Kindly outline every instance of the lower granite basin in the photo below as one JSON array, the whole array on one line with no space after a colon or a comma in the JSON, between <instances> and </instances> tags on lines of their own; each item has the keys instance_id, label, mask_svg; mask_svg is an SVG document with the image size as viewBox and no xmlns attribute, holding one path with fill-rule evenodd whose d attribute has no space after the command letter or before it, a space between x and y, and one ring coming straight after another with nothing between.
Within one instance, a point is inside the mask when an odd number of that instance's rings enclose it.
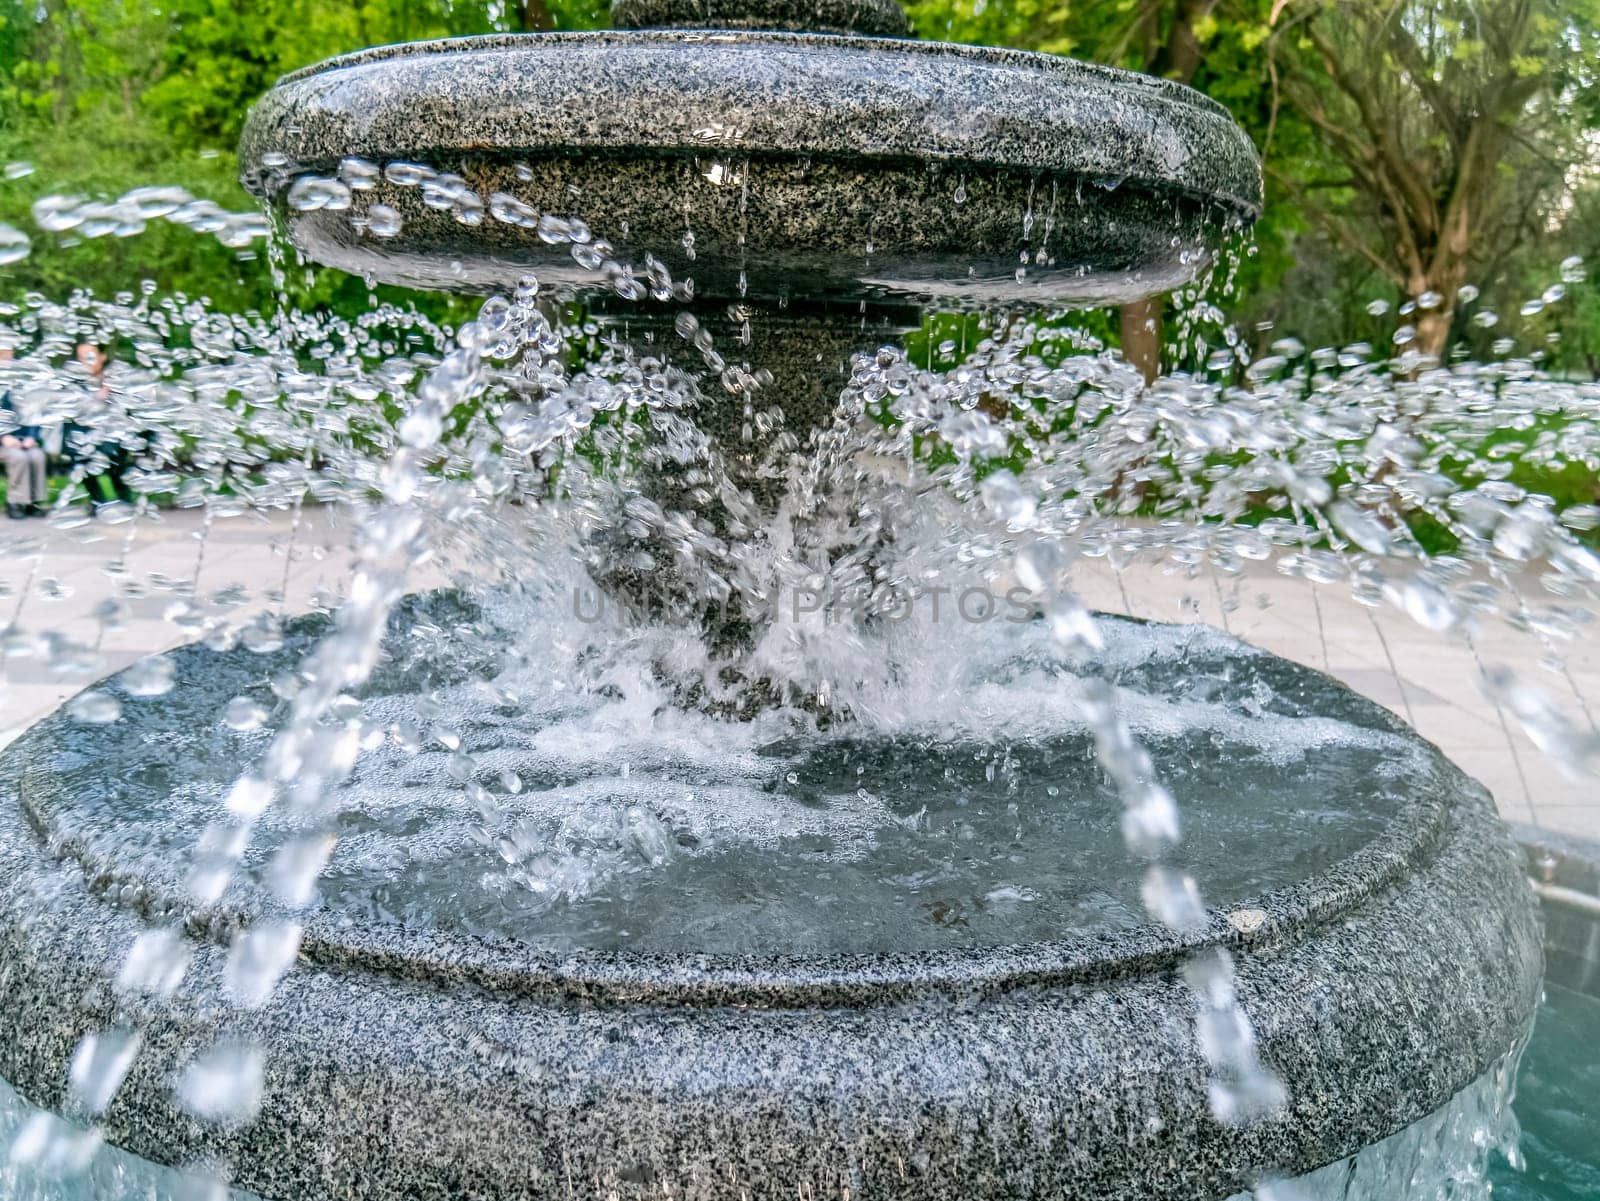
<instances>
[{"instance_id":1,"label":"lower granite basin","mask_svg":"<svg viewBox=\"0 0 1600 1201\"><path fill-rule=\"evenodd\" d=\"M247 886L212 911L189 911L155 856L111 854L92 826L106 804L63 784L96 752L105 778L122 777L139 722L75 728L64 714L48 719L0 756L0 877L13 882L0 906L0 1074L32 1102L60 1107L66 1062L81 1033L120 1020L145 1029L145 1048L106 1123L111 1142L163 1163L227 1162L237 1185L271 1198L661 1196L714 1199L849 1195L906 1198L1226 1198L1266 1174L1295 1175L1341 1159L1433 1113L1501 1063L1525 1034L1540 991L1539 925L1520 862L1485 793L1384 711L1317 674L1212 634L1183 639L1188 682L1225 681L1211 703L1240 722L1336 721L1404 747L1404 775L1373 786L1372 814L1303 879L1224 883L1201 882L1223 907L1189 940L1106 912L1057 917L1063 937L1007 942L1002 925L935 929L917 949L884 950L848 923L809 950L777 943L774 929L741 945L728 933L626 946L573 936L546 942L468 920L374 917L358 887L308 920L301 961L263 1010L237 1013L222 1002L219 982L230 931L259 912ZM1231 947L1264 1057L1290 1084L1290 1109L1279 1118L1242 1129L1219 1126L1207 1110L1205 1068L1193 1041L1193 1003L1176 970L1188 951L1217 942ZM187 1058L222 1035L250 1037L268 1051L261 1119L235 1131L204 1127L174 1107L169 1082ZM115 998L109 985L135 935L155 923L183 921L196 958L189 985L167 1004ZM231 670L266 679L272 668L244 652L175 651L178 688L149 711L181 726L183 704L214 714ZM1110 652L1135 639L1154 680L1163 677L1163 628L1108 622ZM1250 710L1228 686L1269 679L1274 703ZM1306 812L1283 801L1268 815L1290 831ZM317 632L310 618L292 629L285 656ZM1205 821L1191 812L1190 842L1204 859ZM779 912L752 901L753 930Z\"/></svg>"}]
</instances>

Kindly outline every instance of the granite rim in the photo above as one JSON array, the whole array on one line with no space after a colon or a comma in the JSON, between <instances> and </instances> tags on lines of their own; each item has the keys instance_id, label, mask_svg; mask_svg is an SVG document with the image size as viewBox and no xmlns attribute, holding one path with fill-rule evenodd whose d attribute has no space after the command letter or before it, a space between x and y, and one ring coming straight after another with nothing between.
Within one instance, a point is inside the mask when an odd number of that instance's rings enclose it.
<instances>
[{"instance_id":1,"label":"granite rim","mask_svg":"<svg viewBox=\"0 0 1600 1201\"><path fill-rule=\"evenodd\" d=\"M300 963L265 1010L236 1014L201 988L170 1003L129 1003L107 987L135 931L181 920L205 973L218 973L231 932L249 917L222 909L189 911L147 892L123 906L125 879L75 846L52 845L17 776L28 735L0 757L0 873L15 882L0 913L0 1072L33 1100L60 1108L66 1059L80 1033L113 1019L138 1022L151 1048L107 1122L112 1140L156 1160L233 1159L241 1185L277 1198L438 1196L480 1180L486 1196L562 1196L560 1180L604 1181L630 1198L679 1177L686 1198L792 1196L796 1178L910 1198L1073 1195L1110 1198L1228 1197L1265 1169L1291 1176L1337 1160L1433 1111L1519 1043L1539 999L1539 923L1518 858L1484 791L1440 759L1443 784L1421 789L1374 841L1326 873L1245 904L1266 917L1237 925L1215 912L1205 930L1183 940L1153 927L1023 947L843 959L532 953L460 937L309 922ZM1238 1130L1212 1121L1191 1028L1193 1004L1175 969L1203 945L1226 945L1239 963L1239 989L1268 1059L1292 1081L1291 1110L1281 1118ZM268 1048L268 1101L256 1125L217 1132L173 1110L170 1075L197 1041L236 1029ZM521 1156L534 1167L519 1173L496 1158ZM1374 705L1373 722L1401 727Z\"/></svg>"},{"instance_id":2,"label":"granite rim","mask_svg":"<svg viewBox=\"0 0 1600 1201\"><path fill-rule=\"evenodd\" d=\"M241 141L242 180L259 196L268 191L276 172L262 160L276 153L297 169L327 168L352 155L389 159L468 151L514 155L622 147L657 153L837 156L849 160L915 160L1121 182L1222 203L1248 222L1260 213L1261 163L1249 139L1219 103L1180 83L1035 52L907 40L761 30L658 29L474 36L381 46L346 54L286 75L250 112ZM714 129L709 116L729 118Z\"/></svg>"}]
</instances>

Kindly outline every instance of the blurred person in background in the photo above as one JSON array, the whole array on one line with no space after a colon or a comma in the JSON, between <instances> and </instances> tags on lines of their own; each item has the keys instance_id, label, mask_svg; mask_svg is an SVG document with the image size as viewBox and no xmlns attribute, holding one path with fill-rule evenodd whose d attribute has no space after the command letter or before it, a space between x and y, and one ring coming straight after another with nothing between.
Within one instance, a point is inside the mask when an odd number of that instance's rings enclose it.
<instances>
[{"instance_id":1,"label":"blurred person in background","mask_svg":"<svg viewBox=\"0 0 1600 1201\"><path fill-rule=\"evenodd\" d=\"M46 454L41 444L42 432L38 426L21 424L10 390L0 391L0 409L5 415L0 421L0 426L9 426L0 436L0 462L6 473L6 510L8 518L15 519L39 513L47 497L46 468ZM8 346L0 346L0 365L12 362L15 350Z\"/></svg>"},{"instance_id":2,"label":"blurred person in background","mask_svg":"<svg viewBox=\"0 0 1600 1201\"><path fill-rule=\"evenodd\" d=\"M129 465L131 456L119 440L96 441L96 429L72 421L66 428L63 450L71 460L88 462L91 466L102 465L104 469L84 476L92 504L97 508L121 500L131 502L133 496L123 480L123 473ZM84 342L77 345L74 356L78 365L87 373L87 385L93 394L95 411L105 411L111 398L111 387L105 376L109 358L100 347L92 343Z\"/></svg>"}]
</instances>

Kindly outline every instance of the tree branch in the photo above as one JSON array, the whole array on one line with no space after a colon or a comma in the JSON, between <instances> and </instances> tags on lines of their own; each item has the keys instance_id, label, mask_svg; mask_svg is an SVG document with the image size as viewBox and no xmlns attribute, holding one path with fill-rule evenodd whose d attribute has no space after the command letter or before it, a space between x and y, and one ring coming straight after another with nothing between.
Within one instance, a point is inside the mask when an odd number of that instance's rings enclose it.
<instances>
[{"instance_id":1,"label":"tree branch","mask_svg":"<svg viewBox=\"0 0 1600 1201\"><path fill-rule=\"evenodd\" d=\"M1398 287L1405 290L1409 283L1390 261L1381 256L1364 240L1357 235L1341 220L1322 206L1313 203L1303 187L1275 166L1269 165L1266 172L1289 192L1306 212L1338 243L1367 261Z\"/></svg>"},{"instance_id":2,"label":"tree branch","mask_svg":"<svg viewBox=\"0 0 1600 1201\"><path fill-rule=\"evenodd\" d=\"M1314 23L1307 23L1306 33L1330 79L1353 103L1374 149L1386 168L1385 172L1401 205L1398 215L1429 239L1438 228L1439 216L1433 197L1415 178L1415 160L1405 153L1395 135L1393 122L1399 114L1392 113L1387 117L1377 109L1370 89L1350 75L1333 45Z\"/></svg>"}]
</instances>

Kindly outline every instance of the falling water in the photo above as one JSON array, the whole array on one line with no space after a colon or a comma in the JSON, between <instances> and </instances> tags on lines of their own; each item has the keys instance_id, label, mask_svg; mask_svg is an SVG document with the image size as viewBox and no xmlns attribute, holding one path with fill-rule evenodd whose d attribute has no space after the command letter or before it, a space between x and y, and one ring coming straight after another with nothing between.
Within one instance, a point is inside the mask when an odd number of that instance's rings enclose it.
<instances>
[{"instance_id":1,"label":"falling water","mask_svg":"<svg viewBox=\"0 0 1600 1201\"><path fill-rule=\"evenodd\" d=\"M1269 683L1204 665L1249 651L1222 631L1137 625L1096 614L1079 593L1086 572L1143 565L1217 594L1225 623L1249 563L1410 620L1476 660L1485 695L1565 772L1596 774L1600 737L1562 653L1592 622L1600 571L1595 503L1562 504L1516 483L1499 431L1519 430L1518 459L1550 469L1600 464L1600 387L1550 377L1508 342L1493 362L1434 365L1416 353L1403 323L1389 347L1306 348L1287 337L1253 360L1201 288L1190 294L1186 333L1206 369L1149 385L1063 315L969 314L960 337L862 349L818 433L789 428L741 351L760 330L721 340L689 309L694 287L651 256L628 264L587 224L417 163L352 160L289 187L292 208L343 213L364 238L394 238L404 219L374 196L379 179L470 227L488 222L534 230L624 305L682 306L667 342L630 338L625 318L554 303L532 275L455 329L382 303L353 320L291 309L237 315L147 286L116 298L32 296L0 311L0 337L18 353L0 372L28 424L79 426L86 450L44 521L8 530L13 584L4 656L89 685L105 673L105 639L155 592L183 650L143 661L69 702L73 721L105 727L180 706L183 681L254 656L213 725L176 733L194 777L176 792L139 783L140 739L94 768L102 794L51 835L86 862L138 863L154 924L129 950L116 986L123 997L166 996L193 984L170 898L206 911L248 897L264 917L234 931L221 995L240 1010L265 1005L299 953L306 914L319 907L560 947L747 950L717 917L732 890L776 874L755 938L789 937L820 953L981 944L1153 920L1181 934L1207 921L1207 906L1256 894L1305 862L1277 863L1262 830L1257 854L1223 863L1184 824L1244 821L1207 762L1258 763L1260 789L1287 771L1347 826L1318 832L1331 854L1378 819L1337 791L1341 771L1402 786L1407 745L1354 720L1305 721ZM280 580L206 593L198 584L212 539L258 514L348 513L352 567L341 596L293 618ZM35 235L0 227L0 261L16 261L55 237L127 237L160 219L243 250L268 237L271 223L159 186L107 201L52 196L34 205ZM1282 1105L1286 1083L1261 1059L1224 950L1209 950L1185 965L1217 1119L1245 1123ZM87 1031L70 1064L68 1114L35 1116L10 1141L13 1167L87 1168L102 1142L97 1125L141 1049L138 1028ZM173 1082L183 1108L205 1123L247 1124L262 1092L263 1052L224 1031ZM122 547L90 640L54 630L46 605L72 601L51 574L53 549L103 537ZM169 505L203 514L189 577L139 572L139 536ZM745 412L740 441L761 447L757 489L695 418L731 402ZM812 888L881 893L882 920L854 927L813 904ZM1481 634L1505 625L1539 643L1540 666L1484 660ZM100 380L70 358L78 341L130 347ZM91 508L92 487L121 454L126 496ZM664 922L643 927L634 899L653 886L675 900ZM396 862L427 862L448 887L396 885ZM1459 1103L1466 1124L1500 1121L1500 1095ZM1584 270L1572 260L1536 304L1561 304ZM1023 232L1054 222L1055 186L1031 201ZM1118 830L1136 870L1094 841ZM666 581L645 603L618 579ZM731 639L707 608L736 615L745 636ZM810 854L801 876L784 875L787 851ZM748 163L707 165L748 185Z\"/></svg>"}]
</instances>

